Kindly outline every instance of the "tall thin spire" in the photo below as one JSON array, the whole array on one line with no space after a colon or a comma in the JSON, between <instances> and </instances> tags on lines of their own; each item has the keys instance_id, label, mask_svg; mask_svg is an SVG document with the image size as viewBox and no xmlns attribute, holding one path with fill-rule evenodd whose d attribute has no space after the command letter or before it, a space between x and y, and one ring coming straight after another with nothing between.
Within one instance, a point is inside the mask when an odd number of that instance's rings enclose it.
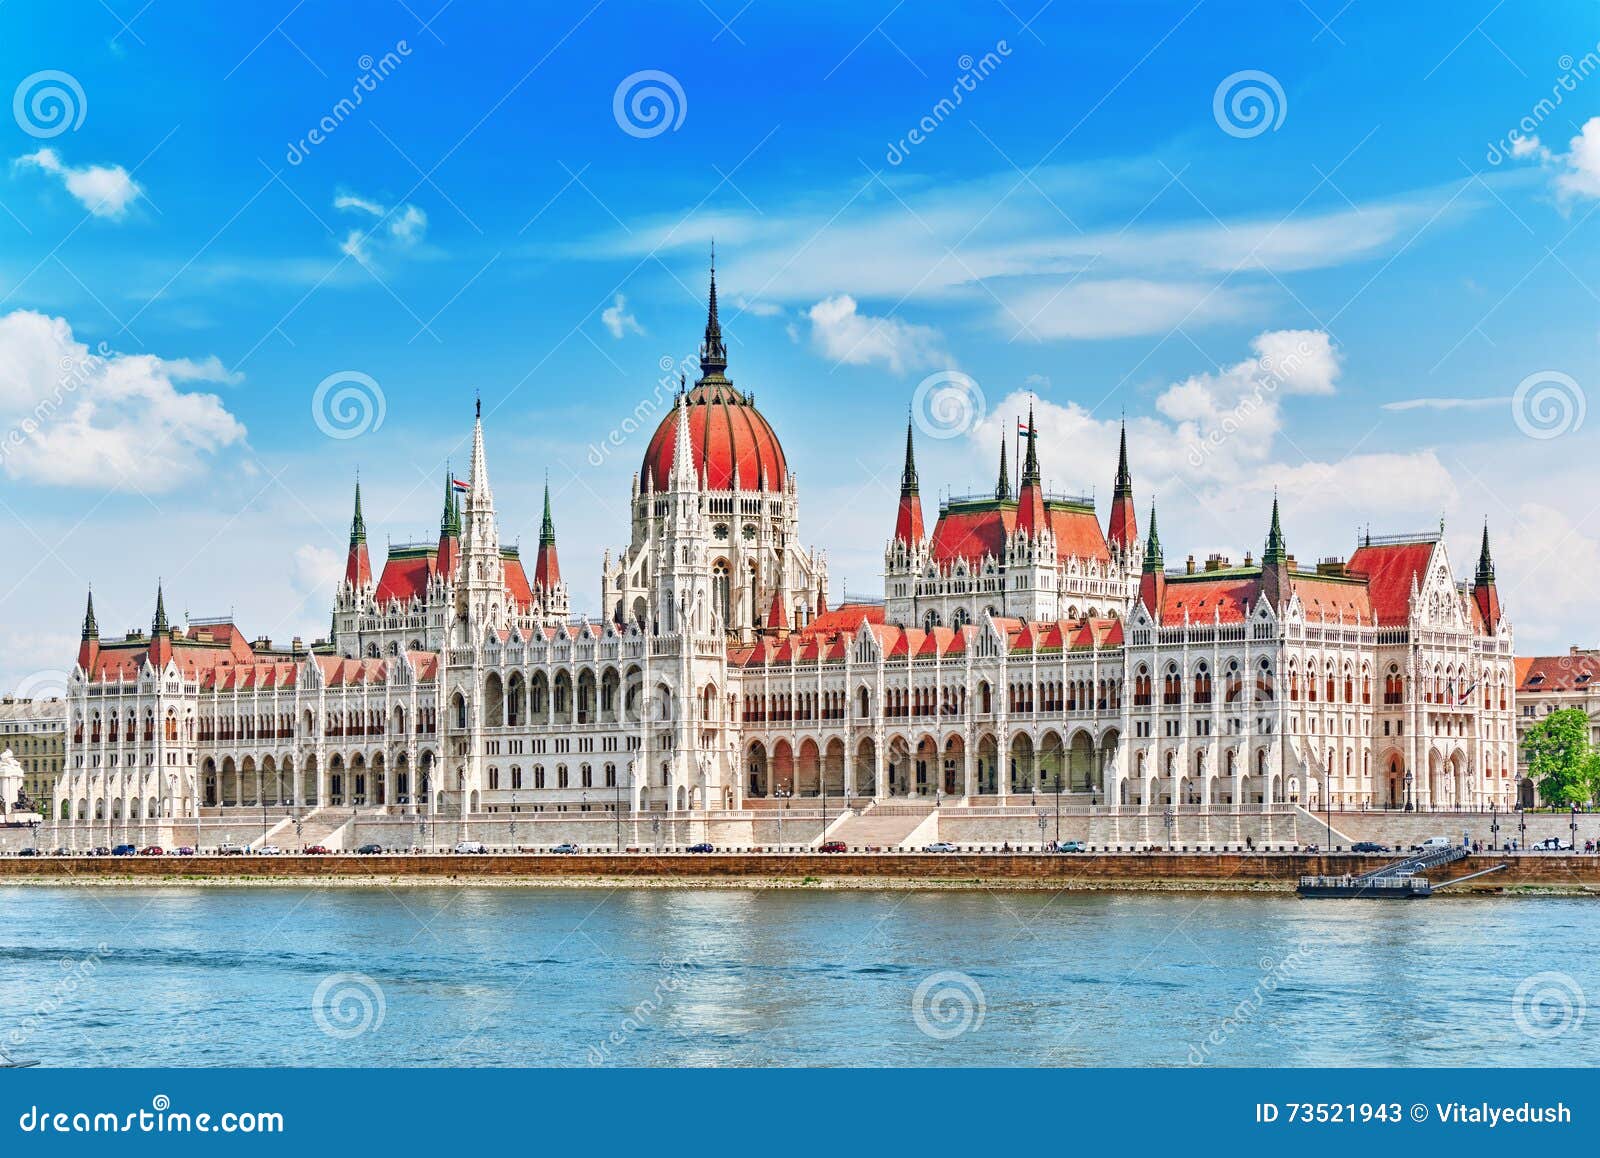
<instances>
[{"instance_id":1,"label":"tall thin spire","mask_svg":"<svg viewBox=\"0 0 1600 1158\"><path fill-rule=\"evenodd\" d=\"M556 546L556 537L552 513L549 484L547 479L544 489L544 502L539 544L535 563L534 584L548 595L560 584L560 570Z\"/></svg>"},{"instance_id":2,"label":"tall thin spire","mask_svg":"<svg viewBox=\"0 0 1600 1158\"><path fill-rule=\"evenodd\" d=\"M913 420L908 416L905 455L901 486L901 496L915 495L919 493L918 476L914 459L913 430Z\"/></svg>"},{"instance_id":3,"label":"tall thin spire","mask_svg":"<svg viewBox=\"0 0 1600 1158\"><path fill-rule=\"evenodd\" d=\"M726 381L727 356L720 326L713 250L710 272L708 315L699 361L702 373L702 380Z\"/></svg>"},{"instance_id":4,"label":"tall thin spire","mask_svg":"<svg viewBox=\"0 0 1600 1158\"><path fill-rule=\"evenodd\" d=\"M1275 491L1273 502L1269 533L1262 556L1263 565L1280 565L1286 563L1287 555L1284 537L1281 526L1278 497Z\"/></svg>"},{"instance_id":5,"label":"tall thin spire","mask_svg":"<svg viewBox=\"0 0 1600 1158\"><path fill-rule=\"evenodd\" d=\"M688 416L688 394L680 393L677 399L672 467L668 480L668 490L698 490L698 479L693 456L693 445Z\"/></svg>"},{"instance_id":6,"label":"tall thin spire","mask_svg":"<svg viewBox=\"0 0 1600 1158\"><path fill-rule=\"evenodd\" d=\"M995 494L996 499L1002 501L1010 500L1012 496L1007 460L1007 434L1002 433L1000 449L999 471Z\"/></svg>"},{"instance_id":7,"label":"tall thin spire","mask_svg":"<svg viewBox=\"0 0 1600 1158\"><path fill-rule=\"evenodd\" d=\"M1148 535L1143 557L1143 571L1147 574L1160 574L1164 567L1163 553L1158 531L1155 504L1152 500Z\"/></svg>"},{"instance_id":8,"label":"tall thin spire","mask_svg":"<svg viewBox=\"0 0 1600 1158\"><path fill-rule=\"evenodd\" d=\"M1125 421L1121 425L1119 441L1119 457L1112 502L1108 523L1108 540L1126 554L1135 548L1137 541L1137 528L1132 479L1127 450L1126 426Z\"/></svg>"},{"instance_id":9,"label":"tall thin spire","mask_svg":"<svg viewBox=\"0 0 1600 1158\"><path fill-rule=\"evenodd\" d=\"M164 603L164 595L162 585L158 580L158 591L157 602L153 621L152 636L161 636L169 633L170 629Z\"/></svg>"},{"instance_id":10,"label":"tall thin spire","mask_svg":"<svg viewBox=\"0 0 1600 1158\"><path fill-rule=\"evenodd\" d=\"M350 534L350 547L367 542L367 533L363 515L361 493L359 479L358 477L355 485L354 510Z\"/></svg>"},{"instance_id":11,"label":"tall thin spire","mask_svg":"<svg viewBox=\"0 0 1600 1158\"><path fill-rule=\"evenodd\" d=\"M1037 488L1040 484L1040 471L1037 453L1037 436L1033 408L1030 402L1026 441L1026 454L1020 486L1026 487L1031 484Z\"/></svg>"},{"instance_id":12,"label":"tall thin spire","mask_svg":"<svg viewBox=\"0 0 1600 1158\"><path fill-rule=\"evenodd\" d=\"M918 477L914 459L913 422L908 415L905 459L902 476L901 492L896 516L895 539L910 546L920 545L924 536L924 526L919 494Z\"/></svg>"},{"instance_id":13,"label":"tall thin spire","mask_svg":"<svg viewBox=\"0 0 1600 1158\"><path fill-rule=\"evenodd\" d=\"M452 473L447 466L444 482L444 500L440 526L441 538L460 537L460 518Z\"/></svg>"},{"instance_id":14,"label":"tall thin spire","mask_svg":"<svg viewBox=\"0 0 1600 1158\"><path fill-rule=\"evenodd\" d=\"M1480 587L1495 584L1495 573L1491 554L1487 519L1486 518L1482 535L1480 554L1477 565L1475 580L1475 585Z\"/></svg>"},{"instance_id":15,"label":"tall thin spire","mask_svg":"<svg viewBox=\"0 0 1600 1158\"><path fill-rule=\"evenodd\" d=\"M539 542L541 546L555 544L555 531L553 521L549 485L546 479L543 495L543 512Z\"/></svg>"},{"instance_id":16,"label":"tall thin spire","mask_svg":"<svg viewBox=\"0 0 1600 1158\"><path fill-rule=\"evenodd\" d=\"M1114 495L1119 497L1132 495L1132 478L1129 466L1126 433L1126 426L1125 421L1121 425L1119 444L1119 459L1114 488Z\"/></svg>"},{"instance_id":17,"label":"tall thin spire","mask_svg":"<svg viewBox=\"0 0 1600 1158\"><path fill-rule=\"evenodd\" d=\"M98 627L94 609L91 587L88 593L85 616L82 627L82 641L88 641L98 639Z\"/></svg>"}]
</instances>

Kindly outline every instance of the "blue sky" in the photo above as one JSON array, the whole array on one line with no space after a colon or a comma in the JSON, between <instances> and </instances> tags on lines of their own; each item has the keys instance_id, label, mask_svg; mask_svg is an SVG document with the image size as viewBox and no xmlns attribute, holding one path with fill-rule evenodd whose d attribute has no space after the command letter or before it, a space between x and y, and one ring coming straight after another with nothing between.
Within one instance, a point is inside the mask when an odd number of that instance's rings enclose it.
<instances>
[{"instance_id":1,"label":"blue sky","mask_svg":"<svg viewBox=\"0 0 1600 1158\"><path fill-rule=\"evenodd\" d=\"M107 634L148 622L158 575L175 610L236 614L245 630L283 639L324 633L359 467L374 546L433 535L444 462L464 460L474 392L482 392L503 535L533 541L547 472L574 607L595 609L601 551L625 538L628 483L649 437L627 421L699 339L709 244L715 236L733 380L756 393L800 480L804 538L829 552L835 591L877 591L908 405L918 404L924 499L991 485L997 440L1033 396L1052 487L1108 498L1118 417L1126 414L1141 509L1158 495L1167 559L1259 548L1274 486L1300 558L1346 554L1356 533L1446 527L1458 572L1468 572L1487 515L1520 651L1592 643L1590 583L1600 564L1584 407L1597 375L1600 23L1589 5L1302 3L770 3L517 5L428 0L204 6L170 0L13 3L0 7L0 89L15 90L0 179L0 423L13 433L0 452L0 684L36 691L69 663L89 581ZM344 371L382 405L354 435L312 412L319 384ZM667 94L668 124L628 110L641 84Z\"/></svg>"}]
</instances>

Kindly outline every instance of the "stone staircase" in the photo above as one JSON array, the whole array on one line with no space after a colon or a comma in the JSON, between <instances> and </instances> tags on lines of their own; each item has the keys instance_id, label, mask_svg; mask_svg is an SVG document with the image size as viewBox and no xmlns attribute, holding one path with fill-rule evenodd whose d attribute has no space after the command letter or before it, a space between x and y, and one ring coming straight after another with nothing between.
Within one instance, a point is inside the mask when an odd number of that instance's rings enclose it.
<instances>
[{"instance_id":1,"label":"stone staircase","mask_svg":"<svg viewBox=\"0 0 1600 1158\"><path fill-rule=\"evenodd\" d=\"M344 848L346 831L351 821L351 813L348 808L314 810L303 818L300 833L296 834L293 818L287 818L269 832L264 843L276 844L287 850L298 851L305 847L321 845L337 852Z\"/></svg>"},{"instance_id":2,"label":"stone staircase","mask_svg":"<svg viewBox=\"0 0 1600 1158\"><path fill-rule=\"evenodd\" d=\"M828 839L844 841L850 848L869 848L890 849L916 846L937 839L937 817L932 803L898 802L891 803L870 803L858 813L846 817L829 827Z\"/></svg>"}]
</instances>

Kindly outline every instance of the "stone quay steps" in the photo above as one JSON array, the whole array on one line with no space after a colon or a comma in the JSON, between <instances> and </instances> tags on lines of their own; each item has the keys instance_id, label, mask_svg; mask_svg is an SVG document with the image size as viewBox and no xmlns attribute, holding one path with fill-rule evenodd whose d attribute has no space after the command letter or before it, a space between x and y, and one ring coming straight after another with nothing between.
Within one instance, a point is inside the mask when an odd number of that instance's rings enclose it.
<instances>
[{"instance_id":1,"label":"stone quay steps","mask_svg":"<svg viewBox=\"0 0 1600 1158\"><path fill-rule=\"evenodd\" d=\"M937 838L937 818L933 804L896 802L892 804L871 803L860 812L830 827L829 839L844 841L851 848L868 848L891 849L919 846Z\"/></svg>"}]
</instances>

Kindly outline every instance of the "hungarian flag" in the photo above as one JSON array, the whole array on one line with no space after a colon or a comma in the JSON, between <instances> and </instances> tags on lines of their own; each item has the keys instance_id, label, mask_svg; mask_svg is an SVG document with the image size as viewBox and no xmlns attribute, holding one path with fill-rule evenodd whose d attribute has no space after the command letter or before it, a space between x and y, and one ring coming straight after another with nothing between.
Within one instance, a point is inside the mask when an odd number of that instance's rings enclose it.
<instances>
[{"instance_id":1,"label":"hungarian flag","mask_svg":"<svg viewBox=\"0 0 1600 1158\"><path fill-rule=\"evenodd\" d=\"M1022 419L1018 418L1017 425L1017 434L1025 436L1031 436L1033 431L1030 425Z\"/></svg>"},{"instance_id":2,"label":"hungarian flag","mask_svg":"<svg viewBox=\"0 0 1600 1158\"><path fill-rule=\"evenodd\" d=\"M456 491L462 493L470 493L471 489L470 484L458 479L452 479L453 486Z\"/></svg>"}]
</instances>

